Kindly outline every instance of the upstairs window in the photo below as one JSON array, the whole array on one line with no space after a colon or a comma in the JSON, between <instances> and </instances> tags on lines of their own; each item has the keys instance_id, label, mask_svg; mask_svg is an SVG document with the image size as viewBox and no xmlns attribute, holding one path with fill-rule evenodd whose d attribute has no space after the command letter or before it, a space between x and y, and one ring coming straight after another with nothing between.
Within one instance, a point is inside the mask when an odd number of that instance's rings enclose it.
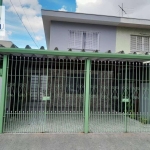
<instances>
[{"instance_id":1,"label":"upstairs window","mask_svg":"<svg viewBox=\"0 0 150 150\"><path fill-rule=\"evenodd\" d=\"M136 51L143 52L141 51L145 52L149 52L150 44L150 37L146 36L138 36L132 35L131 38L131 51Z\"/></svg>"},{"instance_id":2,"label":"upstairs window","mask_svg":"<svg viewBox=\"0 0 150 150\"><path fill-rule=\"evenodd\" d=\"M79 49L92 50L99 50L99 33L97 32L93 32L77 31L70 31L69 34L69 48L73 49L77 49L81 50Z\"/></svg>"}]
</instances>

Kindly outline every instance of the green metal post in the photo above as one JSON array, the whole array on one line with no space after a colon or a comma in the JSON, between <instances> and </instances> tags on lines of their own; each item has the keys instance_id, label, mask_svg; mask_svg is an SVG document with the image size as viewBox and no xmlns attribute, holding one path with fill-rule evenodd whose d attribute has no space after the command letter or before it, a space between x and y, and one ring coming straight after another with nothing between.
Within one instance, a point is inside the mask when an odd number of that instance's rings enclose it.
<instances>
[{"instance_id":1,"label":"green metal post","mask_svg":"<svg viewBox=\"0 0 150 150\"><path fill-rule=\"evenodd\" d=\"M125 99L127 99L127 61L126 63L125 76ZM127 102L125 100L125 133L127 133Z\"/></svg>"},{"instance_id":2,"label":"green metal post","mask_svg":"<svg viewBox=\"0 0 150 150\"><path fill-rule=\"evenodd\" d=\"M3 2L3 0L0 0L0 6L2 6Z\"/></svg>"},{"instance_id":3,"label":"green metal post","mask_svg":"<svg viewBox=\"0 0 150 150\"><path fill-rule=\"evenodd\" d=\"M148 99L150 99L150 64L149 62L148 66L149 64L148 70L149 68L149 75L148 80L149 88L148 86L149 90ZM148 102L148 115L147 118L149 122L150 120L150 100Z\"/></svg>"},{"instance_id":4,"label":"green metal post","mask_svg":"<svg viewBox=\"0 0 150 150\"><path fill-rule=\"evenodd\" d=\"M90 65L91 63L89 59L86 61L86 69L85 67L86 71L86 73L85 84L86 82L85 87L85 118L84 122L85 120L84 125L84 133L88 133L89 131L89 104L90 90L90 83L89 85L90 81Z\"/></svg>"},{"instance_id":5,"label":"green metal post","mask_svg":"<svg viewBox=\"0 0 150 150\"><path fill-rule=\"evenodd\" d=\"M5 97L6 91L5 93L6 89L6 85L7 71L7 59L8 59L6 55L3 57L3 63L2 78L2 87L1 91L2 89L1 94L2 94L0 98L0 133L2 133L3 129L3 117L4 109Z\"/></svg>"}]
</instances>

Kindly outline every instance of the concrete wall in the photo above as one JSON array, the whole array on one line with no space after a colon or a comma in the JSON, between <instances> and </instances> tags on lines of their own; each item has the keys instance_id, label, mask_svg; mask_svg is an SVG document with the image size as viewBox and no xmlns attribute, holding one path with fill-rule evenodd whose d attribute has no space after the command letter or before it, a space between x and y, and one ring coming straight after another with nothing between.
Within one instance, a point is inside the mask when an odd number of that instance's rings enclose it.
<instances>
[{"instance_id":1,"label":"concrete wall","mask_svg":"<svg viewBox=\"0 0 150 150\"><path fill-rule=\"evenodd\" d=\"M100 39L99 43L100 47L99 49L101 52L105 52L108 50L112 50L112 52L115 52L116 47L116 27L111 26L95 25L75 23L60 22L52 21L51 25L50 26L50 47L47 48L53 51L55 47L58 47L60 51L61 50L65 50L67 51L69 47L69 30L86 31L92 31L99 32L100 34Z\"/></svg>"},{"instance_id":2,"label":"concrete wall","mask_svg":"<svg viewBox=\"0 0 150 150\"><path fill-rule=\"evenodd\" d=\"M116 41L116 52L118 52L122 50L126 51L124 52L126 53L130 53L130 36L133 35L150 36L150 30L146 29L131 28L119 27L117 28Z\"/></svg>"}]
</instances>

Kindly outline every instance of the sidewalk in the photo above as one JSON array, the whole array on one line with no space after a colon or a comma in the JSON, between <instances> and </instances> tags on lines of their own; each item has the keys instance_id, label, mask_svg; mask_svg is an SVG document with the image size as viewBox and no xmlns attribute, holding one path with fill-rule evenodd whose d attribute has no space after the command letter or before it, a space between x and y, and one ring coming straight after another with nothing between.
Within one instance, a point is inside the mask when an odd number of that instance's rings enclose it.
<instances>
[{"instance_id":1,"label":"sidewalk","mask_svg":"<svg viewBox=\"0 0 150 150\"><path fill-rule=\"evenodd\" d=\"M136 134L130 133L122 133L118 134L1 134L0 137L0 150L150 150L150 134L142 133L134 133Z\"/></svg>"}]
</instances>

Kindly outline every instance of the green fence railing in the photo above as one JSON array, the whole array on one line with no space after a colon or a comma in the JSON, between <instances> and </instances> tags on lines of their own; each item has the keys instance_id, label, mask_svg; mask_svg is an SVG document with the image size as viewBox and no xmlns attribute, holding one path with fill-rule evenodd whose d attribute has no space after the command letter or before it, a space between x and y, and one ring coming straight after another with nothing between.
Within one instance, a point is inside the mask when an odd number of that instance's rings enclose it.
<instances>
[{"instance_id":1,"label":"green fence railing","mask_svg":"<svg viewBox=\"0 0 150 150\"><path fill-rule=\"evenodd\" d=\"M149 64L143 64L142 62L127 60L121 60L111 59L109 62L101 58L93 60L89 58L65 57L43 56L15 56L9 55L3 57L3 68L2 77L3 81L2 90L2 96L0 108L0 127L4 133L53 133L90 133L119 132L150 132L150 101L149 103L150 95L150 68Z\"/></svg>"}]
</instances>

